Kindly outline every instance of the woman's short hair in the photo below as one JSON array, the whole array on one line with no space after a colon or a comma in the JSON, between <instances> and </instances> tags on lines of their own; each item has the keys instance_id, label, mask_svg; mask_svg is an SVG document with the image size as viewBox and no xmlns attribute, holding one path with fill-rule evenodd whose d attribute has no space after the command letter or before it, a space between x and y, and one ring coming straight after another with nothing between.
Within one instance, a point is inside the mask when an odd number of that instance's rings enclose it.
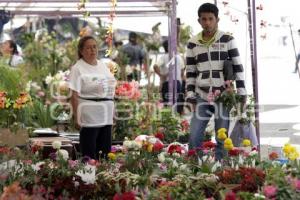
<instances>
[{"instance_id":1,"label":"woman's short hair","mask_svg":"<svg viewBox=\"0 0 300 200\"><path fill-rule=\"evenodd\" d=\"M96 41L96 39L92 36L85 36L83 37L79 40L79 42L77 48L78 58L81 59L83 57L81 53L82 49L83 51L84 45L86 41L91 39Z\"/></svg>"}]
</instances>

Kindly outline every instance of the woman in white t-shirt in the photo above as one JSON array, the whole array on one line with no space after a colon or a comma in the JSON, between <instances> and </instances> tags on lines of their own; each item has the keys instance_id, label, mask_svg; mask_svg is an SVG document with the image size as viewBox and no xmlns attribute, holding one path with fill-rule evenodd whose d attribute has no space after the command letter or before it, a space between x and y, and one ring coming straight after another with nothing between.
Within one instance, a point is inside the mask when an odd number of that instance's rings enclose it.
<instances>
[{"instance_id":1,"label":"woman in white t-shirt","mask_svg":"<svg viewBox=\"0 0 300 200\"><path fill-rule=\"evenodd\" d=\"M98 159L99 155L106 158L107 154L111 151L112 130L114 106L114 101L113 101L116 83L116 81L113 75L105 64L97 59L98 53L97 41L91 36L86 36L81 38L78 45L78 55L79 59L71 69L70 78L70 88L72 91L72 103L76 127L80 129L80 145L82 156L88 156L93 159Z\"/></svg>"},{"instance_id":2,"label":"woman in white t-shirt","mask_svg":"<svg viewBox=\"0 0 300 200\"><path fill-rule=\"evenodd\" d=\"M12 40L7 40L2 44L1 48L1 52L3 57L6 61L6 63L12 67L15 67L20 64L23 63L23 59L19 54L18 52L16 43Z\"/></svg>"}]
</instances>

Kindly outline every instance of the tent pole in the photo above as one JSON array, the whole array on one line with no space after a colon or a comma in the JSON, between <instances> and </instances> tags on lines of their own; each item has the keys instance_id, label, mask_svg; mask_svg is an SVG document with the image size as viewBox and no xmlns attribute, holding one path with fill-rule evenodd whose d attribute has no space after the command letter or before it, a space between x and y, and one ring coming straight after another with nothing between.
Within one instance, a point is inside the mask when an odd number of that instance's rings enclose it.
<instances>
[{"instance_id":1,"label":"tent pole","mask_svg":"<svg viewBox=\"0 0 300 200\"><path fill-rule=\"evenodd\" d=\"M176 63L177 45L177 21L176 14L177 0L172 0L172 4L170 6L169 23L169 59L174 59L174 62L171 62L169 66L169 77L168 86L169 102L172 106L175 102L177 94L177 89L176 70Z\"/></svg>"},{"instance_id":2,"label":"tent pole","mask_svg":"<svg viewBox=\"0 0 300 200\"><path fill-rule=\"evenodd\" d=\"M259 111L259 104L258 87L258 83L257 62L257 50L256 29L256 11L255 0L252 0L252 4L251 5L251 0L248 0L248 14L249 26L250 46L251 56L252 74L252 78L253 90L255 101L255 121L256 133L258 141L258 145L259 157L261 157L260 148L261 150L260 140Z\"/></svg>"}]
</instances>

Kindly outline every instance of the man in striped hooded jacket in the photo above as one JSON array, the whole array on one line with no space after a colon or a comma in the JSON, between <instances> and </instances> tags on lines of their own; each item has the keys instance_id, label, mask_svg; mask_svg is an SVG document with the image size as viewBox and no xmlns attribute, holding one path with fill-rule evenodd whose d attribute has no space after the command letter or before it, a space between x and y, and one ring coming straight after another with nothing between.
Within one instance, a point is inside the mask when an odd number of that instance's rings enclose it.
<instances>
[{"instance_id":1,"label":"man in striped hooded jacket","mask_svg":"<svg viewBox=\"0 0 300 200\"><path fill-rule=\"evenodd\" d=\"M186 59L186 93L187 91L186 101L192 105L193 115L191 122L191 130L189 142L189 148L193 149L201 146L204 139L205 130L209 120L213 113L215 118L215 129L216 133L219 128L226 128L228 131L229 123L229 110L217 102L211 102L210 96L217 91L221 92L225 90L225 83L223 71L224 63L228 58L232 60L233 64L233 72L235 75L237 93L241 95L246 95L244 80L244 72L239 53L234 38L230 35L218 30L218 24L219 20L218 15L218 9L214 4L204 3L198 8L198 21L204 30L190 39L187 46ZM216 159L219 160L223 158L224 152L223 142L216 138L217 142L216 153Z\"/></svg>"}]
</instances>

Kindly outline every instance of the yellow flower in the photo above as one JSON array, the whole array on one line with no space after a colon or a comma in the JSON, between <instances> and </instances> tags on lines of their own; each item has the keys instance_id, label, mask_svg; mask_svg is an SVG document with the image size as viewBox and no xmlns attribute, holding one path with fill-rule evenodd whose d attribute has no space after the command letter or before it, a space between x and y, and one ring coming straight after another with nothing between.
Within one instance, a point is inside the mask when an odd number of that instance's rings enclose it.
<instances>
[{"instance_id":1,"label":"yellow flower","mask_svg":"<svg viewBox=\"0 0 300 200\"><path fill-rule=\"evenodd\" d=\"M288 159L292 160L292 161L296 160L299 156L299 153L296 151L288 154Z\"/></svg>"},{"instance_id":2,"label":"yellow flower","mask_svg":"<svg viewBox=\"0 0 300 200\"><path fill-rule=\"evenodd\" d=\"M116 154L111 152L109 153L108 154L108 158L111 160L115 160L116 158Z\"/></svg>"},{"instance_id":3,"label":"yellow flower","mask_svg":"<svg viewBox=\"0 0 300 200\"><path fill-rule=\"evenodd\" d=\"M225 128L220 128L219 130L218 128L218 133L221 132L227 132L227 129Z\"/></svg>"},{"instance_id":4,"label":"yellow flower","mask_svg":"<svg viewBox=\"0 0 300 200\"><path fill-rule=\"evenodd\" d=\"M228 137L227 136L225 132L220 132L218 131L217 139L218 138L220 140L224 140Z\"/></svg>"},{"instance_id":5,"label":"yellow flower","mask_svg":"<svg viewBox=\"0 0 300 200\"><path fill-rule=\"evenodd\" d=\"M234 148L233 144L224 144L224 148L228 151Z\"/></svg>"},{"instance_id":6,"label":"yellow flower","mask_svg":"<svg viewBox=\"0 0 300 200\"><path fill-rule=\"evenodd\" d=\"M251 141L248 139L244 139L243 142L242 142L244 147L247 147L251 145Z\"/></svg>"},{"instance_id":7,"label":"yellow flower","mask_svg":"<svg viewBox=\"0 0 300 200\"><path fill-rule=\"evenodd\" d=\"M153 144L148 144L147 146L147 150L148 152L152 152L153 148Z\"/></svg>"},{"instance_id":8,"label":"yellow flower","mask_svg":"<svg viewBox=\"0 0 300 200\"><path fill-rule=\"evenodd\" d=\"M292 146L289 144L285 144L283 148L283 152L286 154L288 154L292 152Z\"/></svg>"},{"instance_id":9,"label":"yellow flower","mask_svg":"<svg viewBox=\"0 0 300 200\"><path fill-rule=\"evenodd\" d=\"M224 145L233 145L232 142L233 141L229 138L227 138L226 140L225 138Z\"/></svg>"},{"instance_id":10,"label":"yellow flower","mask_svg":"<svg viewBox=\"0 0 300 200\"><path fill-rule=\"evenodd\" d=\"M228 131L224 128L220 128L217 132L217 138L220 140L225 140L227 138L227 134L225 133Z\"/></svg>"}]
</instances>

